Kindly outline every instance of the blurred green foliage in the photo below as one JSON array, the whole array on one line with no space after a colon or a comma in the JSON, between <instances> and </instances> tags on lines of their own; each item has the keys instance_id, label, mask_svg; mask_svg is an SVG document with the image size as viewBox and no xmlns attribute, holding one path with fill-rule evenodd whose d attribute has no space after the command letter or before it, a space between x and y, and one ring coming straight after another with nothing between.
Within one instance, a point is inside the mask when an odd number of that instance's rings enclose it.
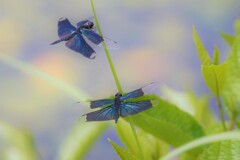
<instances>
[{"instance_id":1,"label":"blurred green foliage","mask_svg":"<svg viewBox=\"0 0 240 160\"><path fill-rule=\"evenodd\" d=\"M3 148L0 147L1 152L3 152L0 155L0 159L5 160L33 160L38 159L38 154L35 146L34 139L32 135L28 130L24 129L18 129L6 123L2 122L0 122L0 142L4 144Z\"/></svg>"},{"instance_id":2,"label":"blurred green foliage","mask_svg":"<svg viewBox=\"0 0 240 160\"><path fill-rule=\"evenodd\" d=\"M168 159L171 157L177 156L182 159L203 160L201 159L212 160L219 158L220 160L229 159L235 159L239 158L240 134L239 130L240 126L239 120L240 108L239 89L240 91L240 63L240 22L238 19L235 24L235 35L231 35L223 32L219 32L220 34L229 45L231 49L226 60L221 63L219 49L215 47L212 59L198 35L195 26L193 29L193 36L197 52L201 63L202 75L205 82L211 92L217 99L221 115L223 111L227 111L226 114L230 119L225 121L224 116L220 121L210 112L209 97L199 97L194 93L178 93L173 90L169 96L171 100L165 100L155 95L148 95L154 98L154 107L142 113L132 116L132 120L137 128L137 135L143 152L143 156L145 160ZM0 138L2 142L0 159L7 160L28 160L41 159L41 155L39 155L32 133L28 130L16 128L4 122L0 122ZM59 148L58 155L58 159L63 160L72 160L83 159L96 141L108 127L108 123L82 123L76 124ZM8 55L0 54L0 61L20 71L43 80L60 90L75 98L84 99L88 96L79 89L68 84L47 74L30 64L21 61ZM117 134L125 147L119 145L111 140L109 141L121 159L140 159L141 155L138 148L130 127L128 118L120 119L118 123L115 127ZM230 132L222 135L223 130L222 125L226 125L228 131L235 130L235 132ZM180 104L177 103L180 94L183 98ZM137 101L147 98L151 99L148 96L142 97ZM174 151L169 149L173 147L177 148ZM186 111L191 108L192 112ZM179 105L184 105L184 109ZM224 102L223 106L220 104ZM220 141L216 143L213 142Z\"/></svg>"}]
</instances>

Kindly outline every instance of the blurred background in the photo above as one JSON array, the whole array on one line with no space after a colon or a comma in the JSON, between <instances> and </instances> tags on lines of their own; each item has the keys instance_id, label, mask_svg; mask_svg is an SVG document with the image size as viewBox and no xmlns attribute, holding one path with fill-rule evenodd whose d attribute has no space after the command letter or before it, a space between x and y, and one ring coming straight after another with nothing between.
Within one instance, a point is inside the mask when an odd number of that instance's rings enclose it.
<instances>
[{"instance_id":1,"label":"blurred background","mask_svg":"<svg viewBox=\"0 0 240 160\"><path fill-rule=\"evenodd\" d=\"M95 60L90 60L77 53L70 50L62 43L52 46L48 44L58 39L57 32L58 18L67 17L73 25L82 20L93 16L89 0L71 0L67 1L61 0L47 0L43 1L37 0L0 0L0 121L10 124L17 128L25 128L33 134L36 146L41 159L50 160L57 159L57 155L62 144L74 125L80 125L82 114L90 111L87 104L76 104L75 102L90 98L95 99L108 97L116 93L117 89L106 58L103 48L92 45L97 54ZM123 0L119 1L105 0L99 1L95 0L94 3L98 18L104 35L118 42L119 49L110 51L124 91L128 92L154 81L159 81L162 86L167 86L178 91L192 90L200 96L210 94L201 77L200 65L192 38L192 28L195 24L200 37L212 56L215 45L219 47L221 54L221 60L225 59L229 49L218 33L219 30L232 34L234 33L233 23L240 15L240 0L234 0L140 0ZM86 160L98 159L99 155L106 160L119 159L106 139L110 138L118 142L114 127L110 127L101 137L87 155Z\"/></svg>"}]
</instances>

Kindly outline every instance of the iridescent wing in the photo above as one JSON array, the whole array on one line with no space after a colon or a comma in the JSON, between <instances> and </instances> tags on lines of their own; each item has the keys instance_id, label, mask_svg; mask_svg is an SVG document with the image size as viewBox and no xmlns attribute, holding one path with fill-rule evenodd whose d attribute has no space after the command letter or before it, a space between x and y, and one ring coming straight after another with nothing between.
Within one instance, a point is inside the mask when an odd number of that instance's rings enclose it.
<instances>
[{"instance_id":1,"label":"iridescent wing","mask_svg":"<svg viewBox=\"0 0 240 160\"><path fill-rule=\"evenodd\" d=\"M65 37L70 35L68 34L71 34L76 31L76 28L71 24L67 18L60 18L58 22L58 35L60 38L61 39L65 38Z\"/></svg>"},{"instance_id":2,"label":"iridescent wing","mask_svg":"<svg viewBox=\"0 0 240 160\"><path fill-rule=\"evenodd\" d=\"M90 108L93 108L91 109L101 107L106 107L111 105L115 102L114 101L113 99L102 99L100 100L95 100L90 102Z\"/></svg>"},{"instance_id":3,"label":"iridescent wing","mask_svg":"<svg viewBox=\"0 0 240 160\"><path fill-rule=\"evenodd\" d=\"M153 105L150 100L144 100L146 101L132 102L122 102L120 109L120 116L124 117L126 116L133 115L148 109L153 107Z\"/></svg>"},{"instance_id":4,"label":"iridescent wing","mask_svg":"<svg viewBox=\"0 0 240 160\"><path fill-rule=\"evenodd\" d=\"M95 51L88 45L84 39L81 34L76 34L75 36L68 41L66 42L66 46L71 49L77 52L82 54L84 56L88 58L93 59L95 58Z\"/></svg>"},{"instance_id":5,"label":"iridescent wing","mask_svg":"<svg viewBox=\"0 0 240 160\"><path fill-rule=\"evenodd\" d=\"M142 88L135 90L126 94L121 97L120 96L120 100L123 100L121 101L126 100L132 98L136 98L144 95L144 93L142 89Z\"/></svg>"},{"instance_id":6,"label":"iridescent wing","mask_svg":"<svg viewBox=\"0 0 240 160\"><path fill-rule=\"evenodd\" d=\"M92 30L91 29L87 29L83 28L84 29L81 29L82 34L85 36L91 41L95 44L98 45L104 40L100 35L96 33Z\"/></svg>"},{"instance_id":7,"label":"iridescent wing","mask_svg":"<svg viewBox=\"0 0 240 160\"><path fill-rule=\"evenodd\" d=\"M73 33L74 34L70 34L63 37L51 43L50 45L53 45L59 43L63 41L67 41L76 35Z\"/></svg>"},{"instance_id":8,"label":"iridescent wing","mask_svg":"<svg viewBox=\"0 0 240 160\"><path fill-rule=\"evenodd\" d=\"M88 113L82 116L86 116L86 121L100 121L111 120L116 119L114 120L118 119L118 114L116 109L114 105L107 107L100 110Z\"/></svg>"},{"instance_id":9,"label":"iridescent wing","mask_svg":"<svg viewBox=\"0 0 240 160\"><path fill-rule=\"evenodd\" d=\"M63 41L66 41L70 39L74 36L76 29L75 27L71 25L71 24L67 18L60 18L58 22L58 33L59 39L51 43L51 45L53 45L59 43Z\"/></svg>"},{"instance_id":10,"label":"iridescent wing","mask_svg":"<svg viewBox=\"0 0 240 160\"><path fill-rule=\"evenodd\" d=\"M120 96L120 100L124 101L125 100L132 98L137 98L147 94L153 94L153 89L155 90L157 89L156 85L160 84L158 82L154 82L152 83L151 83L145 86L133 91L126 94L121 97Z\"/></svg>"}]
</instances>

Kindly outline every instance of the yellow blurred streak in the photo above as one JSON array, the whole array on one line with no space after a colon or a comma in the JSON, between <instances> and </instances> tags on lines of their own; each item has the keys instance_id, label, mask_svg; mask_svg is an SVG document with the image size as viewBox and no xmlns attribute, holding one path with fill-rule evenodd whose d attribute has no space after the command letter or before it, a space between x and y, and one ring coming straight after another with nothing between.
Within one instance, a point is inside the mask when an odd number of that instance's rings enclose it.
<instances>
[{"instance_id":1,"label":"yellow blurred streak","mask_svg":"<svg viewBox=\"0 0 240 160\"><path fill-rule=\"evenodd\" d=\"M40 70L36 67L27 63L25 63L12 57L2 53L0 53L0 61L1 61L17 70L21 71L25 73L43 80L47 82L51 85L55 87L69 95L74 98L76 98L80 100L83 100L87 98L85 97L89 97L80 89L77 89L69 84L68 84L61 80L53 77L50 75Z\"/></svg>"},{"instance_id":2,"label":"yellow blurred streak","mask_svg":"<svg viewBox=\"0 0 240 160\"><path fill-rule=\"evenodd\" d=\"M81 100L85 102L87 95L78 88L71 85L65 82L61 77L61 73L58 73L56 77L52 76L49 74L43 71L34 65L28 64L30 63L25 63L10 56L0 53L0 63L2 62L15 69L24 73L29 76L21 76L17 75L13 77L9 78L10 77L1 74L1 94L0 92L1 110L2 114L11 117L15 120L19 120L23 123L31 124L32 123L37 124L41 129L45 128L51 124L49 121L54 114L59 111L59 107L63 107L63 103L66 98L72 97L75 101L71 103L66 105L66 107L76 111L77 108L73 107L74 102ZM65 79L68 75L64 73ZM42 116L50 117L48 118L42 118ZM49 70L48 66L45 70ZM44 61L45 59L41 59ZM34 119L34 121L30 120Z\"/></svg>"},{"instance_id":3,"label":"yellow blurred streak","mask_svg":"<svg viewBox=\"0 0 240 160\"><path fill-rule=\"evenodd\" d=\"M13 21L9 19L5 19L0 21L0 36L1 34L0 43L0 51L3 52L9 53L11 54L15 54L19 52L16 52L20 46L22 42L21 41L21 40L23 37L19 24L14 21Z\"/></svg>"},{"instance_id":4,"label":"yellow blurred streak","mask_svg":"<svg viewBox=\"0 0 240 160\"><path fill-rule=\"evenodd\" d=\"M52 52L48 52L46 53L42 53L40 59L38 56L38 58L31 61L32 64L33 62L33 65L39 68L39 69L47 74L48 74L57 79L65 82L70 83L77 79L76 72L76 70L71 70L68 65L71 61L70 57L65 54L59 54L59 56L55 56L58 54ZM29 79L32 85L33 88L34 86L37 90L47 92L58 92L55 87L56 86L49 86L48 81L47 83L43 83L43 81L37 77L32 77L32 75Z\"/></svg>"}]
</instances>

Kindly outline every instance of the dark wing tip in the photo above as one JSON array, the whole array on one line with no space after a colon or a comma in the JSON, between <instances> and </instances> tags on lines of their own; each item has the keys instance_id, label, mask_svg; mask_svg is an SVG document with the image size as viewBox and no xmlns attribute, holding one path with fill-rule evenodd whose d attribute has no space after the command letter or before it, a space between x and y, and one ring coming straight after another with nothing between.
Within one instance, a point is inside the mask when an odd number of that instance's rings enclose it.
<instances>
[{"instance_id":1,"label":"dark wing tip","mask_svg":"<svg viewBox=\"0 0 240 160\"><path fill-rule=\"evenodd\" d=\"M100 106L95 102L97 101L90 101L90 107L91 109L99 107L102 107Z\"/></svg>"},{"instance_id":2,"label":"dark wing tip","mask_svg":"<svg viewBox=\"0 0 240 160\"><path fill-rule=\"evenodd\" d=\"M53 45L59 43L63 41L64 40L61 39L57 40L51 43L50 45Z\"/></svg>"},{"instance_id":3,"label":"dark wing tip","mask_svg":"<svg viewBox=\"0 0 240 160\"><path fill-rule=\"evenodd\" d=\"M91 101L90 103L90 107L91 109L95 107L93 106L95 106L93 102Z\"/></svg>"},{"instance_id":4,"label":"dark wing tip","mask_svg":"<svg viewBox=\"0 0 240 160\"><path fill-rule=\"evenodd\" d=\"M50 43L50 45L52 45L56 44L55 40L54 42Z\"/></svg>"}]
</instances>

